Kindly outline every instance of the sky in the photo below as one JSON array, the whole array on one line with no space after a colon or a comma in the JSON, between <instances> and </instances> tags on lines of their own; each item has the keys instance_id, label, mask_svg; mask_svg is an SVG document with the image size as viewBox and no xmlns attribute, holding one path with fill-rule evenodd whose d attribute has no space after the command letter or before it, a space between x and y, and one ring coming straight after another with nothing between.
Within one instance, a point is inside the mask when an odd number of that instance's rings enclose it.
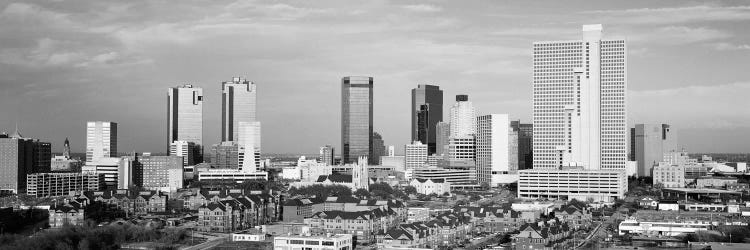
<instances>
[{"instance_id":1,"label":"sky","mask_svg":"<svg viewBox=\"0 0 750 250\"><path fill-rule=\"evenodd\" d=\"M395 145L399 151L410 139L410 91L418 84L435 84L444 90L444 110L454 103L456 94L467 94L480 114L501 113L530 123L532 107L531 46L534 41L581 39L581 24L604 24L604 38L626 39L628 48L628 121L631 126L636 123L669 123L677 134L680 145L690 152L750 152L750 2L746 1L402 1L367 0L265 1L240 0L128 1L100 0L52 1L0 1L0 130L13 131L17 122L23 136L52 142L54 152L60 152L65 138L70 138L73 152L85 151L85 122L93 119L119 123L119 152L163 152L166 148L166 88L189 83L204 89L204 143L211 144L220 141L221 83L240 75L258 84L258 117L262 124L263 153L315 153L321 145L331 144L340 149L340 78L358 74L374 77L374 130L383 135L386 145Z\"/></svg>"}]
</instances>

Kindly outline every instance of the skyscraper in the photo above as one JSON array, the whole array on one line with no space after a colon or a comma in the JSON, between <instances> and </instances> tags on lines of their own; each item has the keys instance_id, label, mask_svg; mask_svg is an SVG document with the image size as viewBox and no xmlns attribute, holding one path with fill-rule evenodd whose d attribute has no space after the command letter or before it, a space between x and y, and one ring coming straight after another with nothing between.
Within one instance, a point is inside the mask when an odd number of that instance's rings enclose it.
<instances>
[{"instance_id":1,"label":"skyscraper","mask_svg":"<svg viewBox=\"0 0 750 250\"><path fill-rule=\"evenodd\" d=\"M518 138L518 169L520 170L533 168L533 152L532 148L533 130L533 124L523 123L519 121L511 121L511 126L513 130L517 132Z\"/></svg>"},{"instance_id":2,"label":"skyscraper","mask_svg":"<svg viewBox=\"0 0 750 250\"><path fill-rule=\"evenodd\" d=\"M257 95L256 84L240 77L234 77L232 81L222 82L222 141L236 141L239 127L239 122L255 122L257 118L256 115L256 109Z\"/></svg>"},{"instance_id":3,"label":"skyscraper","mask_svg":"<svg viewBox=\"0 0 750 250\"><path fill-rule=\"evenodd\" d=\"M342 78L342 112L341 127L342 163L356 163L361 155L372 159L372 150L373 122L373 77L351 76Z\"/></svg>"},{"instance_id":4,"label":"skyscraper","mask_svg":"<svg viewBox=\"0 0 750 250\"><path fill-rule=\"evenodd\" d=\"M436 154L438 155L442 155L447 154L447 147L449 142L450 132L450 124L446 122L438 122L436 125Z\"/></svg>"},{"instance_id":5,"label":"skyscraper","mask_svg":"<svg viewBox=\"0 0 750 250\"><path fill-rule=\"evenodd\" d=\"M533 47L533 73L534 105L533 148L534 168L554 169L564 165L581 166L588 170L607 169L624 169L626 162L626 48L624 40L602 40L602 25L583 25L583 41L566 41L534 42Z\"/></svg>"},{"instance_id":6,"label":"skyscraper","mask_svg":"<svg viewBox=\"0 0 750 250\"><path fill-rule=\"evenodd\" d=\"M664 154L677 149L676 140L669 124L636 124L633 131L635 139L633 143L635 151L634 150L635 159L637 162L637 175L643 177L651 176L651 169L660 162L664 161Z\"/></svg>"},{"instance_id":7,"label":"skyscraper","mask_svg":"<svg viewBox=\"0 0 750 250\"><path fill-rule=\"evenodd\" d=\"M256 121L257 122L241 122L238 124L239 128L237 139L239 157L238 155L239 164L238 162L239 169L245 172L258 172L262 171L261 160L260 156L261 152L261 123Z\"/></svg>"},{"instance_id":8,"label":"skyscraper","mask_svg":"<svg viewBox=\"0 0 750 250\"><path fill-rule=\"evenodd\" d=\"M517 169L518 171L518 133L511 128L509 118L507 114L491 114L477 117L476 142L476 170L479 183L487 183L494 187L500 184L509 184L518 180Z\"/></svg>"},{"instance_id":9,"label":"skyscraper","mask_svg":"<svg viewBox=\"0 0 750 250\"><path fill-rule=\"evenodd\" d=\"M476 133L476 113L475 109L470 101L468 101L468 95L456 95L456 103L451 107L450 112L450 137L455 138L459 138L463 137L472 136Z\"/></svg>"},{"instance_id":10,"label":"skyscraper","mask_svg":"<svg viewBox=\"0 0 750 250\"><path fill-rule=\"evenodd\" d=\"M199 159L202 154L203 118L203 92L202 88L193 87L192 85L188 84L168 89L168 99L167 122L168 129L167 134L167 139L168 155L170 145L175 141L182 141L191 142L195 144L194 150L197 150L191 154L198 159L193 159L197 162L203 162Z\"/></svg>"},{"instance_id":11,"label":"skyscraper","mask_svg":"<svg viewBox=\"0 0 750 250\"><path fill-rule=\"evenodd\" d=\"M324 163L328 165L334 165L335 154L335 150L333 146L329 145L324 145L326 146L321 147L319 153L319 162Z\"/></svg>"},{"instance_id":12,"label":"skyscraper","mask_svg":"<svg viewBox=\"0 0 750 250\"><path fill-rule=\"evenodd\" d=\"M602 40L602 24L583 26L583 39L579 41L564 41L534 42L533 47L533 169L519 171L518 198L538 198L607 201L624 198L627 191L626 162L626 46L624 40Z\"/></svg>"},{"instance_id":13,"label":"skyscraper","mask_svg":"<svg viewBox=\"0 0 750 250\"><path fill-rule=\"evenodd\" d=\"M371 154L371 158L368 159L370 165L379 165L380 163L380 158L386 154L386 149L383 138L382 137L378 132L374 132L372 138Z\"/></svg>"},{"instance_id":14,"label":"skyscraper","mask_svg":"<svg viewBox=\"0 0 750 250\"><path fill-rule=\"evenodd\" d=\"M86 163L96 162L102 158L117 157L117 123L105 121L89 121L87 124L87 134L86 157Z\"/></svg>"},{"instance_id":15,"label":"skyscraper","mask_svg":"<svg viewBox=\"0 0 750 250\"><path fill-rule=\"evenodd\" d=\"M436 153L436 127L437 123L443 121L443 92L438 86L418 84L417 88L412 89L411 94L412 99L411 112L412 131L411 132L412 141L419 141L428 146L428 153L432 154Z\"/></svg>"}]
</instances>

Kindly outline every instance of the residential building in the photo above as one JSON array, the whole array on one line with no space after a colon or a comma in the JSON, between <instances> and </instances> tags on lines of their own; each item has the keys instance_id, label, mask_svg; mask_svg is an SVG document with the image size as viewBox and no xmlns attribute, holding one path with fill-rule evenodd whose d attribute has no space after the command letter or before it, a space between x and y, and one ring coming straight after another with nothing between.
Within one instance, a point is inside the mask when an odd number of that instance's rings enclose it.
<instances>
[{"instance_id":1,"label":"residential building","mask_svg":"<svg viewBox=\"0 0 750 250\"><path fill-rule=\"evenodd\" d=\"M65 226L80 226L84 225L85 219L85 213L84 209L82 205L76 201L70 201L66 199L65 201L51 205L48 211L49 213L49 224L50 228L61 228Z\"/></svg>"},{"instance_id":2,"label":"residential building","mask_svg":"<svg viewBox=\"0 0 750 250\"><path fill-rule=\"evenodd\" d=\"M521 227L520 232L512 237L513 243L517 249L542 249L546 250L559 249L566 238L567 240L573 232L566 222L561 222L556 219L545 221L535 223L528 223Z\"/></svg>"},{"instance_id":3,"label":"residential building","mask_svg":"<svg viewBox=\"0 0 750 250\"><path fill-rule=\"evenodd\" d=\"M509 118L507 114L491 114L477 117L476 140L476 170L479 183L485 183L493 187L503 184L507 184L517 182L518 178L517 172L518 168L518 132L512 130Z\"/></svg>"},{"instance_id":4,"label":"residential building","mask_svg":"<svg viewBox=\"0 0 750 250\"><path fill-rule=\"evenodd\" d=\"M354 242L352 234L336 234L334 235L325 235L315 236L297 235L279 236L274 238L274 250L295 250L299 249L314 250L354 250Z\"/></svg>"},{"instance_id":5,"label":"residential building","mask_svg":"<svg viewBox=\"0 0 750 250\"><path fill-rule=\"evenodd\" d=\"M177 151L186 156L194 158L185 161L192 161L191 165L202 162L203 130L203 89L186 83L185 85L169 88L167 95L168 99L167 110L167 149L168 155L174 155L172 144L177 141L184 143L192 143L193 148L187 148L182 150L192 149L192 152L188 153L181 151Z\"/></svg>"},{"instance_id":6,"label":"residential building","mask_svg":"<svg viewBox=\"0 0 750 250\"><path fill-rule=\"evenodd\" d=\"M240 77L234 77L231 81L222 82L222 142L238 140L239 126L239 122L253 122L257 121L256 105L257 103L257 95L256 84Z\"/></svg>"},{"instance_id":7,"label":"residential building","mask_svg":"<svg viewBox=\"0 0 750 250\"><path fill-rule=\"evenodd\" d=\"M581 166L587 170L619 170L625 168L626 157L626 48L624 40L602 40L602 24L583 25L583 39L576 41L562 41L534 42L533 47L534 122L533 131L533 146L534 168L557 170L562 166Z\"/></svg>"},{"instance_id":8,"label":"residential building","mask_svg":"<svg viewBox=\"0 0 750 250\"><path fill-rule=\"evenodd\" d=\"M448 147L450 134L450 123L446 122L438 122L435 129L436 131L436 155L447 155L448 151Z\"/></svg>"},{"instance_id":9,"label":"residential building","mask_svg":"<svg viewBox=\"0 0 750 250\"><path fill-rule=\"evenodd\" d=\"M484 207L456 207L455 212L462 214L471 218L472 223L478 232L484 232L495 233L499 232L504 233L509 233L518 229L526 223L534 222L540 218L540 213L536 211L518 211L505 207L496 207L486 206Z\"/></svg>"},{"instance_id":10,"label":"residential building","mask_svg":"<svg viewBox=\"0 0 750 250\"><path fill-rule=\"evenodd\" d=\"M436 127L438 123L443 121L443 91L439 89L439 86L420 84L417 87L411 90L411 141L419 141L428 147L428 154L435 154L437 151L437 132Z\"/></svg>"},{"instance_id":11,"label":"residential building","mask_svg":"<svg viewBox=\"0 0 750 250\"><path fill-rule=\"evenodd\" d=\"M533 130L533 170L520 170L518 197L564 197L570 195L576 196L579 200L623 198L626 191L625 170L627 158L626 131L627 114L626 105L626 48L624 40L602 40L602 25L583 25L583 39L576 41L562 41L534 42L533 47L533 85L534 89ZM603 174L608 181L591 182ZM555 179L561 177L574 185ZM540 185L531 181L541 181L547 185Z\"/></svg>"},{"instance_id":12,"label":"residential building","mask_svg":"<svg viewBox=\"0 0 750 250\"><path fill-rule=\"evenodd\" d=\"M83 173L72 172L68 173L35 173L27 175L27 195L38 197L47 197L68 196L71 192L94 191L98 191L104 184L104 180L103 175L98 175L94 173Z\"/></svg>"},{"instance_id":13,"label":"residential building","mask_svg":"<svg viewBox=\"0 0 750 250\"><path fill-rule=\"evenodd\" d=\"M157 191L146 191L132 192L128 190L120 189L115 190L95 191L86 191L76 198L85 200L84 205L90 204L94 202L101 202L107 205L112 205L124 211L127 216L140 215L144 215L156 212L165 212L167 205L167 196Z\"/></svg>"},{"instance_id":14,"label":"residential building","mask_svg":"<svg viewBox=\"0 0 750 250\"><path fill-rule=\"evenodd\" d=\"M525 124L520 122L520 121L511 121L511 126L518 136L518 169L520 170L533 168L533 152L532 148L533 130L533 124Z\"/></svg>"},{"instance_id":15,"label":"residential building","mask_svg":"<svg viewBox=\"0 0 750 250\"><path fill-rule=\"evenodd\" d=\"M117 157L117 140L118 136L117 131L117 123L105 121L89 121L87 124L87 132L86 159L87 165L92 162L99 162L102 158Z\"/></svg>"},{"instance_id":16,"label":"residential building","mask_svg":"<svg viewBox=\"0 0 750 250\"><path fill-rule=\"evenodd\" d=\"M369 164L372 165L380 165L380 158L385 155L386 151L383 138L382 137L378 132L374 132L372 138L372 144L371 149L372 153L370 158L368 158L369 160Z\"/></svg>"},{"instance_id":17,"label":"residential building","mask_svg":"<svg viewBox=\"0 0 750 250\"><path fill-rule=\"evenodd\" d=\"M380 208L365 211L348 212L344 211L325 211L314 213L310 218L304 219L305 223L310 227L312 233L323 233L340 234L344 233L353 235L357 242L363 243L366 242L374 242L377 231L385 231L396 226L398 221L394 211Z\"/></svg>"},{"instance_id":18,"label":"residential building","mask_svg":"<svg viewBox=\"0 0 750 250\"><path fill-rule=\"evenodd\" d=\"M419 222L426 222L430 220L431 219L430 212L430 208L420 207L410 207L407 211L407 218L406 222L408 223Z\"/></svg>"},{"instance_id":19,"label":"residential building","mask_svg":"<svg viewBox=\"0 0 750 250\"><path fill-rule=\"evenodd\" d=\"M470 219L466 216L460 214L450 213L439 214L435 219L425 222L417 222L406 224L402 224L377 235L376 238L378 249L436 249L441 246L444 247L453 247L462 241L468 239L473 228Z\"/></svg>"},{"instance_id":20,"label":"residential building","mask_svg":"<svg viewBox=\"0 0 750 250\"><path fill-rule=\"evenodd\" d=\"M317 202L311 199L289 199L284 203L283 216L283 222L293 222L300 223L304 222L304 219L309 218L315 213L318 212L323 211L323 202Z\"/></svg>"},{"instance_id":21,"label":"residential building","mask_svg":"<svg viewBox=\"0 0 750 250\"><path fill-rule=\"evenodd\" d=\"M280 197L276 194L260 191L251 190L233 189L212 190L204 189L190 189L189 191L178 194L177 199L182 200L185 209L190 210L199 210L202 206L206 206L211 203L229 200L233 200L232 204L238 202L244 205L243 209L249 209L249 211L244 211L252 215L249 217L244 217L246 224L252 224L252 226L263 225L272 222L277 221L281 215ZM204 223L205 228L202 230L209 231L212 223ZM230 224L224 224L230 226Z\"/></svg>"},{"instance_id":22,"label":"residential building","mask_svg":"<svg viewBox=\"0 0 750 250\"><path fill-rule=\"evenodd\" d=\"M373 115L373 77L352 76L342 78L342 96L341 128L342 162L344 164L356 162L359 157L364 156L372 158Z\"/></svg>"},{"instance_id":23,"label":"residential building","mask_svg":"<svg viewBox=\"0 0 750 250\"><path fill-rule=\"evenodd\" d=\"M450 183L447 182L443 179L431 179L413 178L409 184L417 189L417 193L427 195L434 194L438 195L442 195L446 193L450 194L451 187Z\"/></svg>"},{"instance_id":24,"label":"residential building","mask_svg":"<svg viewBox=\"0 0 750 250\"><path fill-rule=\"evenodd\" d=\"M416 168L424 167L427 165L428 151L428 145L424 144L419 141L415 141L411 144L405 145L404 164L406 170L412 170Z\"/></svg>"},{"instance_id":25,"label":"residential building","mask_svg":"<svg viewBox=\"0 0 750 250\"><path fill-rule=\"evenodd\" d=\"M553 210L554 216L560 221L568 223L569 226L576 230L589 229L592 225L593 220L593 216L591 212L585 207L579 207L572 205L568 205L563 207Z\"/></svg>"},{"instance_id":26,"label":"residential building","mask_svg":"<svg viewBox=\"0 0 750 250\"><path fill-rule=\"evenodd\" d=\"M319 162L324 163L328 165L334 165L335 153L335 148L330 145L326 145L320 148L319 158Z\"/></svg>"},{"instance_id":27,"label":"residential building","mask_svg":"<svg viewBox=\"0 0 750 250\"><path fill-rule=\"evenodd\" d=\"M267 211L268 205L266 205L267 200L263 200L260 196L249 195L245 196L235 194L232 198L222 199L212 199L198 208L198 230L210 232L231 232L253 228L260 225L264 225L272 221L267 214L272 211Z\"/></svg>"},{"instance_id":28,"label":"residential building","mask_svg":"<svg viewBox=\"0 0 750 250\"><path fill-rule=\"evenodd\" d=\"M556 170L536 169L519 171L518 198L531 199L545 198L554 199L568 199L587 200L590 198L596 201L612 201L615 199L624 199L628 184L626 175L624 171L612 170L593 170L571 169Z\"/></svg>"},{"instance_id":29,"label":"residential building","mask_svg":"<svg viewBox=\"0 0 750 250\"><path fill-rule=\"evenodd\" d=\"M651 176L651 169L664 160L664 154L677 149L676 141L674 133L670 131L671 127L667 124L636 124L634 128L632 129L634 138L633 145L635 160L638 165L637 172L638 176Z\"/></svg>"}]
</instances>

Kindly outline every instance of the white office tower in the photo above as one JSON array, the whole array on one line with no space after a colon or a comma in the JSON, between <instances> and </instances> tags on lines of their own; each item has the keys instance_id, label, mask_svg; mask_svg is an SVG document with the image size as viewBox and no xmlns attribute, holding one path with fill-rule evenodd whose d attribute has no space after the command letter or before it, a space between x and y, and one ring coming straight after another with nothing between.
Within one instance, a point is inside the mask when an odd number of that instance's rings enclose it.
<instances>
[{"instance_id":1,"label":"white office tower","mask_svg":"<svg viewBox=\"0 0 750 250\"><path fill-rule=\"evenodd\" d=\"M319 162L324 163L327 165L334 165L335 157L335 151L333 146L329 145L324 145L326 146L321 147L319 151Z\"/></svg>"},{"instance_id":2,"label":"white office tower","mask_svg":"<svg viewBox=\"0 0 750 250\"><path fill-rule=\"evenodd\" d=\"M117 157L117 123L104 121L88 121L87 126L86 163L97 162L104 158Z\"/></svg>"},{"instance_id":3,"label":"white office tower","mask_svg":"<svg viewBox=\"0 0 750 250\"><path fill-rule=\"evenodd\" d=\"M255 122L257 118L256 115L256 107L257 97L256 84L240 77L234 77L232 81L222 82L222 141L238 141L237 136L240 122Z\"/></svg>"},{"instance_id":4,"label":"white office tower","mask_svg":"<svg viewBox=\"0 0 750 250\"><path fill-rule=\"evenodd\" d=\"M411 144L405 145L405 156L404 165L407 170L412 170L417 168L426 167L428 158L428 145L424 144L419 141L415 141Z\"/></svg>"},{"instance_id":5,"label":"white office tower","mask_svg":"<svg viewBox=\"0 0 750 250\"><path fill-rule=\"evenodd\" d=\"M545 168L554 169L563 166L581 166L588 170L611 169L624 169L626 160L626 49L624 40L602 40L602 25L583 25L583 41L573 41L536 42L533 46L534 129L533 148L534 168Z\"/></svg>"},{"instance_id":6,"label":"white office tower","mask_svg":"<svg viewBox=\"0 0 750 250\"><path fill-rule=\"evenodd\" d=\"M238 162L239 170L246 172L259 172L263 171L263 167L261 164L260 153L261 155L261 126L260 122L239 122L238 142Z\"/></svg>"},{"instance_id":7,"label":"white office tower","mask_svg":"<svg viewBox=\"0 0 750 250\"><path fill-rule=\"evenodd\" d=\"M510 125L510 120L508 114L491 114L477 117L476 142L476 165L477 175L479 183L486 183L493 187L503 184L508 184L518 181L518 138L517 132L512 129Z\"/></svg>"},{"instance_id":8,"label":"white office tower","mask_svg":"<svg viewBox=\"0 0 750 250\"><path fill-rule=\"evenodd\" d=\"M519 184L519 198L567 198L605 200L624 197L627 186L625 174L626 160L626 48L624 40L602 40L602 25L583 25L583 40L539 42L533 43L533 164L534 170L521 170ZM610 176L597 182L587 180L599 175Z\"/></svg>"},{"instance_id":9,"label":"white office tower","mask_svg":"<svg viewBox=\"0 0 750 250\"><path fill-rule=\"evenodd\" d=\"M168 89L168 108L167 113L168 135L167 145L171 147L172 142L177 141L193 142L197 148L203 145L202 141L203 131L203 89L187 84L180 86ZM199 156L203 151L198 150L194 153L193 157Z\"/></svg>"},{"instance_id":10,"label":"white office tower","mask_svg":"<svg viewBox=\"0 0 750 250\"><path fill-rule=\"evenodd\" d=\"M472 103L468 101L468 95L456 95L456 102L450 109L450 137L457 138L472 136L476 133L476 113Z\"/></svg>"},{"instance_id":11,"label":"white office tower","mask_svg":"<svg viewBox=\"0 0 750 250\"><path fill-rule=\"evenodd\" d=\"M196 164L194 161L194 149L196 144L192 142L184 141L173 141L170 145L169 155L183 157L183 167L188 166L192 166Z\"/></svg>"},{"instance_id":12,"label":"white office tower","mask_svg":"<svg viewBox=\"0 0 750 250\"><path fill-rule=\"evenodd\" d=\"M388 149L388 153L387 156L391 156L389 157L395 156L395 146L391 145L389 145L387 151Z\"/></svg>"},{"instance_id":13,"label":"white office tower","mask_svg":"<svg viewBox=\"0 0 750 250\"><path fill-rule=\"evenodd\" d=\"M436 126L436 154L439 155L443 155L447 154L450 134L450 123L444 122L438 122Z\"/></svg>"}]
</instances>

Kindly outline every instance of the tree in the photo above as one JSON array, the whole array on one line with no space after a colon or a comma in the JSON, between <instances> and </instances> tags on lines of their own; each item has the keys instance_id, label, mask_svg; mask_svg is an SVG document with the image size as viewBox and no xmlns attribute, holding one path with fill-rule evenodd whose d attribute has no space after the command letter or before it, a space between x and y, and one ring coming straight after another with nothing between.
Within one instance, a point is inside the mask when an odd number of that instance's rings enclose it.
<instances>
[{"instance_id":1,"label":"tree","mask_svg":"<svg viewBox=\"0 0 750 250\"><path fill-rule=\"evenodd\" d=\"M417 192L417 191L416 187L412 186L406 186L404 189L404 191L405 193L410 195L412 194L416 194Z\"/></svg>"},{"instance_id":2,"label":"tree","mask_svg":"<svg viewBox=\"0 0 750 250\"><path fill-rule=\"evenodd\" d=\"M490 188L490 184L485 182L483 183L481 183L480 186L482 190L489 190Z\"/></svg>"},{"instance_id":3,"label":"tree","mask_svg":"<svg viewBox=\"0 0 750 250\"><path fill-rule=\"evenodd\" d=\"M360 199L364 199L370 196L370 192L368 190L360 188L355 191L353 195L359 197Z\"/></svg>"}]
</instances>

